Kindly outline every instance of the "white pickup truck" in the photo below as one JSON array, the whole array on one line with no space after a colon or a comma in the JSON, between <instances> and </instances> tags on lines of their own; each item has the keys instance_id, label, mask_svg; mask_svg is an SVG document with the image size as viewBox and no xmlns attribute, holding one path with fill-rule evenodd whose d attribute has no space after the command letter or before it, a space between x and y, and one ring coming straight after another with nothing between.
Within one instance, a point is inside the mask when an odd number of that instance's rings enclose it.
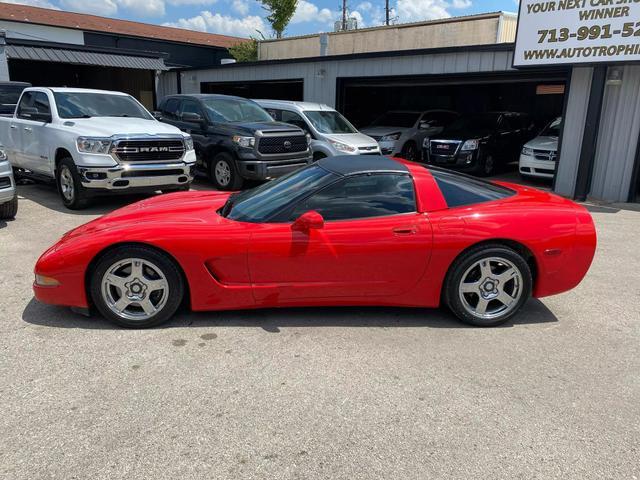
<instances>
[{"instance_id":1,"label":"white pickup truck","mask_svg":"<svg viewBox=\"0 0 640 480\"><path fill-rule=\"evenodd\" d=\"M134 98L124 93L96 90L61 88L35 88L25 88L12 117L0 117L0 140L15 171L23 175L54 179L64 205L71 209L83 208L92 196L123 192L188 190L193 179L196 157L191 137L173 126L159 122Z\"/></svg>"}]
</instances>

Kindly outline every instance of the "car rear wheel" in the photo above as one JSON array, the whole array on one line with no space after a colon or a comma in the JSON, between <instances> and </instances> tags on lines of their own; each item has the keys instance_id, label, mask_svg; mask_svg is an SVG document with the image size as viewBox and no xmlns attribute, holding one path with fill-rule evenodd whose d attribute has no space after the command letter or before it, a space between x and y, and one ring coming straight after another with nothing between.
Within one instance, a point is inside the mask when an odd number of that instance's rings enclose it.
<instances>
[{"instance_id":1,"label":"car rear wheel","mask_svg":"<svg viewBox=\"0 0 640 480\"><path fill-rule=\"evenodd\" d=\"M495 157L492 154L488 153L483 155L478 163L478 166L476 172L478 175L484 177L493 175L495 173L496 167Z\"/></svg>"},{"instance_id":2,"label":"car rear wheel","mask_svg":"<svg viewBox=\"0 0 640 480\"><path fill-rule=\"evenodd\" d=\"M209 165L209 173L210 177L217 189L224 191L230 191L239 190L243 184L243 179L238 172L234 161L231 155L227 153L220 153L213 158Z\"/></svg>"},{"instance_id":3,"label":"car rear wheel","mask_svg":"<svg viewBox=\"0 0 640 480\"><path fill-rule=\"evenodd\" d=\"M416 162L420 160L420 155L416 144L412 141L405 143L401 153L401 157L407 160Z\"/></svg>"},{"instance_id":4,"label":"car rear wheel","mask_svg":"<svg viewBox=\"0 0 640 480\"><path fill-rule=\"evenodd\" d=\"M0 219L5 220L9 219L13 219L17 215L18 207L18 199L16 194L10 201L0 205Z\"/></svg>"},{"instance_id":5,"label":"car rear wheel","mask_svg":"<svg viewBox=\"0 0 640 480\"><path fill-rule=\"evenodd\" d=\"M173 316L182 302L184 291L184 284L180 270L173 260L165 254L154 249L142 246L123 246L107 253L97 263L90 277L90 293L95 306L104 317L120 326L130 328L148 328L165 322Z\"/></svg>"},{"instance_id":6,"label":"car rear wheel","mask_svg":"<svg viewBox=\"0 0 640 480\"><path fill-rule=\"evenodd\" d=\"M456 316L464 322L476 326L489 327L503 324L515 315L531 295L532 285L532 277L530 267L521 255L508 247L493 245L485 245L470 250L457 259L452 266L445 281L444 298L446 303Z\"/></svg>"},{"instance_id":7,"label":"car rear wheel","mask_svg":"<svg viewBox=\"0 0 640 480\"><path fill-rule=\"evenodd\" d=\"M63 203L66 207L72 210L76 210L84 208L88 205L88 196L86 190L82 185L80 176L72 159L70 158L65 158L60 161L56 171L56 178L58 190Z\"/></svg>"}]
</instances>

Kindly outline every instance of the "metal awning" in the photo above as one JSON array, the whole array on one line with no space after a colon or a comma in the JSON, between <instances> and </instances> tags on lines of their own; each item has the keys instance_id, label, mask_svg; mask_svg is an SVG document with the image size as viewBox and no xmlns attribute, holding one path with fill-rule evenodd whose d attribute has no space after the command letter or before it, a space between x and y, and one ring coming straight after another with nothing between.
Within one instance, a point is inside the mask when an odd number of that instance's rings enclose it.
<instances>
[{"instance_id":1,"label":"metal awning","mask_svg":"<svg viewBox=\"0 0 640 480\"><path fill-rule=\"evenodd\" d=\"M37 47L18 45L6 45L6 54L8 59L15 59L62 63L135 69L152 70L160 70L165 71L170 69L165 64L163 58L146 57L94 52L85 50L77 50L54 48Z\"/></svg>"}]
</instances>

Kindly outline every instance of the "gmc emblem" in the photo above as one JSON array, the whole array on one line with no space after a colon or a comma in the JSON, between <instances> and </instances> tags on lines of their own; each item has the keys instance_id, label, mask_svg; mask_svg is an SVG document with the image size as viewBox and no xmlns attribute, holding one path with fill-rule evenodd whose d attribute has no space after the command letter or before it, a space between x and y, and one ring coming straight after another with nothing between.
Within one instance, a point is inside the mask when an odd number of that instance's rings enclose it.
<instances>
[{"instance_id":1,"label":"gmc emblem","mask_svg":"<svg viewBox=\"0 0 640 480\"><path fill-rule=\"evenodd\" d=\"M437 144L437 148L443 150L449 150L449 145L443 144L439 144L438 146Z\"/></svg>"},{"instance_id":2,"label":"gmc emblem","mask_svg":"<svg viewBox=\"0 0 640 480\"><path fill-rule=\"evenodd\" d=\"M159 147L155 146L151 147L140 147L139 150L140 153L149 153L166 152L170 152L169 147L163 146Z\"/></svg>"}]
</instances>

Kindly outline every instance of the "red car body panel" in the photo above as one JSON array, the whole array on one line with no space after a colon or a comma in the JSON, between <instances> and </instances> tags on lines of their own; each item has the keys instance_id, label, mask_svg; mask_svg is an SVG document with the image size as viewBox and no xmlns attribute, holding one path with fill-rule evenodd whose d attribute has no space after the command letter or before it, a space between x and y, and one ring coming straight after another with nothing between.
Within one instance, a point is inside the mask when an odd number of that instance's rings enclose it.
<instances>
[{"instance_id":1,"label":"red car body panel","mask_svg":"<svg viewBox=\"0 0 640 480\"><path fill-rule=\"evenodd\" d=\"M36 298L46 303L85 308L89 306L86 285L87 275L92 263L101 253L115 245L134 243L150 245L165 251L179 263L187 280L191 308L196 311L244 309L270 307L348 305L437 307L440 303L442 286L451 263L466 249L479 243L498 240L520 245L532 254L535 272L534 297L541 297L561 293L575 287L587 273L595 252L596 234L592 220L586 209L556 195L517 185L502 183L517 194L508 198L465 207L449 208L431 173L422 166L404 161L415 180L418 213L351 221L326 222L324 228L307 232L295 231L290 223L259 224L231 221L217 214L229 194L216 192L186 192L159 196L125 207L72 231L42 255L35 268L37 274L54 278L61 283L55 287L34 286Z\"/></svg>"}]
</instances>

